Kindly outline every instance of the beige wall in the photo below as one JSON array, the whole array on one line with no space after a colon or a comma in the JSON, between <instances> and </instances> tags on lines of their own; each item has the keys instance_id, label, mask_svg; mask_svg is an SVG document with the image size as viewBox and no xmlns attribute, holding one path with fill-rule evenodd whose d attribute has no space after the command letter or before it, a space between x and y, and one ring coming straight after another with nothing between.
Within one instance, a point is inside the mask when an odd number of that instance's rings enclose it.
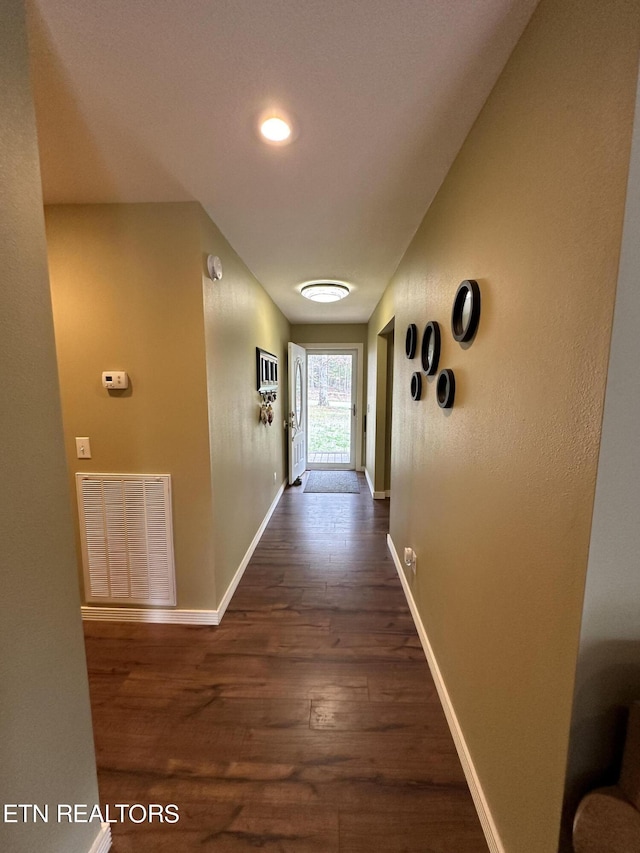
<instances>
[{"instance_id":1,"label":"beige wall","mask_svg":"<svg viewBox=\"0 0 640 853\"><path fill-rule=\"evenodd\" d=\"M202 258L210 253L219 255L223 265L223 279L215 284L203 276L207 374L209 402L211 468L215 536L214 545L218 601L227 588L268 509L286 476L286 436L283 426L286 408L286 354L290 331L289 323L208 217L203 212L200 217ZM256 384L256 346L279 356L281 390L274 405L275 417L271 427L259 423L259 397Z\"/></svg>"},{"instance_id":2,"label":"beige wall","mask_svg":"<svg viewBox=\"0 0 640 853\"><path fill-rule=\"evenodd\" d=\"M290 326L197 203L53 206L46 211L48 245L70 485L75 494L74 471L172 474L177 596L179 609L216 609L283 480L285 460L283 421L278 400L274 425L267 429L258 423L255 354L256 345L283 355ZM101 372L110 369L124 369L130 373L130 391L109 393L101 387ZM204 259L209 251L223 258L223 281L214 284L204 273ZM76 459L74 436L90 437L92 460Z\"/></svg>"},{"instance_id":3,"label":"beige wall","mask_svg":"<svg viewBox=\"0 0 640 853\"><path fill-rule=\"evenodd\" d=\"M74 471L172 474L177 600L179 608L214 609L217 600L214 577L212 512L205 351L198 232L198 204L87 205L52 206L46 209L48 249L70 487L75 496ZM102 370L119 369L129 372L131 386L128 392L107 392L101 385ZM93 458L77 460L74 436L89 436Z\"/></svg>"},{"instance_id":4,"label":"beige wall","mask_svg":"<svg viewBox=\"0 0 640 853\"><path fill-rule=\"evenodd\" d=\"M302 344L325 343L339 344L344 343L362 343L365 348L365 358L368 335L368 324L292 324L291 329L292 340L296 343Z\"/></svg>"},{"instance_id":5,"label":"beige wall","mask_svg":"<svg viewBox=\"0 0 640 853\"><path fill-rule=\"evenodd\" d=\"M375 364L374 337L395 313L396 333L391 532L397 551L410 544L418 554L418 571L412 590L507 853L555 853L557 844L578 637L580 623L630 145L640 29L638 2L585 0L542 0L403 260L391 287L370 321L370 365ZM404 332L410 321L422 329L428 320L438 320L443 330L442 365L456 371L456 407L446 416L437 406L432 381L420 403L410 400L409 379L417 364L404 357ZM476 341L466 350L454 342L449 328L452 300L461 279L478 278L482 292L482 315ZM376 376L370 372L369 393L375 394Z\"/></svg>"},{"instance_id":6,"label":"beige wall","mask_svg":"<svg viewBox=\"0 0 640 853\"><path fill-rule=\"evenodd\" d=\"M380 493L386 491L387 401L388 333L394 317L393 281L387 288L371 317L368 325L367 366L367 404L366 469L376 492ZM394 341L399 341L397 326L394 331Z\"/></svg>"},{"instance_id":7,"label":"beige wall","mask_svg":"<svg viewBox=\"0 0 640 853\"><path fill-rule=\"evenodd\" d=\"M572 813L580 797L592 787L617 781L629 704L640 697L640 584L637 558L640 553L640 527L637 522L640 503L640 448L637 439L640 416L640 385L637 380L640 349L638 326L640 319L640 241L640 85L637 92L631 167L627 193L624 232L615 307L602 434L576 678L567 780L567 810Z\"/></svg>"},{"instance_id":8,"label":"beige wall","mask_svg":"<svg viewBox=\"0 0 640 853\"><path fill-rule=\"evenodd\" d=\"M395 354L394 350L395 340L395 334L393 329L387 334L386 392L385 393L385 419L384 442L384 488L387 493L391 488L391 456L392 428L393 418L392 414L393 406L393 379Z\"/></svg>"},{"instance_id":9,"label":"beige wall","mask_svg":"<svg viewBox=\"0 0 640 853\"><path fill-rule=\"evenodd\" d=\"M3 273L0 289L0 362L6 382L0 414L0 564L2 568L2 593L0 597L1 698L0 703L0 787L3 803L49 805L54 811L58 803L98 803L98 793L66 474L49 288L36 133L29 79L24 13L20 0L6 0L0 7L0 177L2 204L0 208L0 258ZM0 849L17 853L45 850L54 853L87 853L101 828L95 824L58 824L54 817L49 823L7 824L0 818Z\"/></svg>"}]
</instances>

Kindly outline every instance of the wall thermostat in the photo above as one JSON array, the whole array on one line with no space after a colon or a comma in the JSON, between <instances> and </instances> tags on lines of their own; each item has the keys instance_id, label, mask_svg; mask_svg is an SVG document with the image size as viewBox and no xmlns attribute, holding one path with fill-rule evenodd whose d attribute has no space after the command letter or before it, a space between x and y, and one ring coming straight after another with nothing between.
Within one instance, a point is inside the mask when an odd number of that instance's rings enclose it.
<instances>
[{"instance_id":1,"label":"wall thermostat","mask_svg":"<svg viewBox=\"0 0 640 853\"><path fill-rule=\"evenodd\" d=\"M105 388L111 390L123 390L128 388L129 384L128 374L123 371L106 371L102 373L102 383Z\"/></svg>"},{"instance_id":2,"label":"wall thermostat","mask_svg":"<svg viewBox=\"0 0 640 853\"><path fill-rule=\"evenodd\" d=\"M213 281L219 281L222 277L222 264L219 257L211 254L207 256L207 268L209 276Z\"/></svg>"}]
</instances>

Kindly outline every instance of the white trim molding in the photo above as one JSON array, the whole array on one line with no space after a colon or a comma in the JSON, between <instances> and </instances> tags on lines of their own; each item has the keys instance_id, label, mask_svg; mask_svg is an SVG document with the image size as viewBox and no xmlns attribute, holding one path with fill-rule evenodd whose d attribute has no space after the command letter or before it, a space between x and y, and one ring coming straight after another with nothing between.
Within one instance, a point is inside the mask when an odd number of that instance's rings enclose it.
<instances>
[{"instance_id":1,"label":"white trim molding","mask_svg":"<svg viewBox=\"0 0 640 853\"><path fill-rule=\"evenodd\" d=\"M491 853L506 853L501 840L484 793L462 730L458 720L445 683L416 604L413 595L391 536L387 533L387 544L395 565L434 681L474 803L488 846Z\"/></svg>"},{"instance_id":2,"label":"white trim molding","mask_svg":"<svg viewBox=\"0 0 640 853\"><path fill-rule=\"evenodd\" d=\"M370 490L371 494L374 499L385 499L386 495L385 491L376 491L368 471L365 466L364 471L366 480Z\"/></svg>"},{"instance_id":3,"label":"white trim molding","mask_svg":"<svg viewBox=\"0 0 640 853\"><path fill-rule=\"evenodd\" d=\"M288 481L284 480L277 493L242 560L239 567L231 581L218 607L218 625L224 614L254 552L283 494Z\"/></svg>"},{"instance_id":4,"label":"white trim molding","mask_svg":"<svg viewBox=\"0 0 640 853\"><path fill-rule=\"evenodd\" d=\"M81 606L82 619L88 621L114 621L190 625L219 625L221 620L271 517L277 506L288 482L284 481L278 491L239 566L216 610L193 610L170 608L136 608L124 606L113 606L109 607L86 605Z\"/></svg>"},{"instance_id":5,"label":"white trim molding","mask_svg":"<svg viewBox=\"0 0 640 853\"><path fill-rule=\"evenodd\" d=\"M355 439L355 469L360 471L363 455L363 431L364 397L364 343L302 343L298 344L308 352L327 351L333 351L340 353L351 350L357 352L356 365L356 416Z\"/></svg>"},{"instance_id":6,"label":"white trim molding","mask_svg":"<svg viewBox=\"0 0 640 853\"><path fill-rule=\"evenodd\" d=\"M111 827L109 823L102 823L100 831L89 851L89 853L108 853L112 846Z\"/></svg>"}]
</instances>

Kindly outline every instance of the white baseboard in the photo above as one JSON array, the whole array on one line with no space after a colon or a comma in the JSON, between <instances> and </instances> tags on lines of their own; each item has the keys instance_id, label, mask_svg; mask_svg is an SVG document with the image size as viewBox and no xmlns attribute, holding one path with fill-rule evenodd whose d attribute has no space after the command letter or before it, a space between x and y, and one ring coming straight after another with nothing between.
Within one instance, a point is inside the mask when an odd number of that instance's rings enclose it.
<instances>
[{"instance_id":1,"label":"white baseboard","mask_svg":"<svg viewBox=\"0 0 640 853\"><path fill-rule=\"evenodd\" d=\"M385 490L385 496L386 498L390 498L391 496L391 490L389 489L387 490Z\"/></svg>"},{"instance_id":2,"label":"white baseboard","mask_svg":"<svg viewBox=\"0 0 640 853\"><path fill-rule=\"evenodd\" d=\"M285 489L288 481L284 480L277 493L253 539L239 567L229 585L218 607L218 623L220 622L235 591L258 544L271 517L272 516Z\"/></svg>"},{"instance_id":3,"label":"white baseboard","mask_svg":"<svg viewBox=\"0 0 640 853\"><path fill-rule=\"evenodd\" d=\"M193 610L170 608L155 608L109 607L85 605L81 607L82 619L89 621L119 621L189 625L218 625L220 622L268 523L287 485L286 479L280 487L225 593L216 610Z\"/></svg>"},{"instance_id":4,"label":"white baseboard","mask_svg":"<svg viewBox=\"0 0 640 853\"><path fill-rule=\"evenodd\" d=\"M438 693L458 754L489 849L493 853L506 853L492 816L471 756L435 656L419 613L410 587L391 536L387 533L387 543L405 593L410 610L437 689Z\"/></svg>"},{"instance_id":5,"label":"white baseboard","mask_svg":"<svg viewBox=\"0 0 640 853\"><path fill-rule=\"evenodd\" d=\"M384 499L386 495L384 491L376 491L372 482L368 471L365 466L364 472L366 480L370 490L371 494L374 499Z\"/></svg>"},{"instance_id":6,"label":"white baseboard","mask_svg":"<svg viewBox=\"0 0 640 853\"><path fill-rule=\"evenodd\" d=\"M111 827L109 823L102 823L100 831L89 851L89 853L108 853L112 846Z\"/></svg>"}]
</instances>

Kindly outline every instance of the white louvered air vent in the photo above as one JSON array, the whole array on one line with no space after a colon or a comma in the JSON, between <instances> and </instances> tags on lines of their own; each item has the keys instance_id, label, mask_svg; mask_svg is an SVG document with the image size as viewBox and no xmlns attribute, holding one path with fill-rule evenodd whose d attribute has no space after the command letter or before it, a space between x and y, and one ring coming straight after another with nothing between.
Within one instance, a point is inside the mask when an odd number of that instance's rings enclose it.
<instances>
[{"instance_id":1,"label":"white louvered air vent","mask_svg":"<svg viewBox=\"0 0 640 853\"><path fill-rule=\"evenodd\" d=\"M76 473L86 599L88 603L106 603L175 605L175 575L172 530L170 475L89 474Z\"/></svg>"}]
</instances>

